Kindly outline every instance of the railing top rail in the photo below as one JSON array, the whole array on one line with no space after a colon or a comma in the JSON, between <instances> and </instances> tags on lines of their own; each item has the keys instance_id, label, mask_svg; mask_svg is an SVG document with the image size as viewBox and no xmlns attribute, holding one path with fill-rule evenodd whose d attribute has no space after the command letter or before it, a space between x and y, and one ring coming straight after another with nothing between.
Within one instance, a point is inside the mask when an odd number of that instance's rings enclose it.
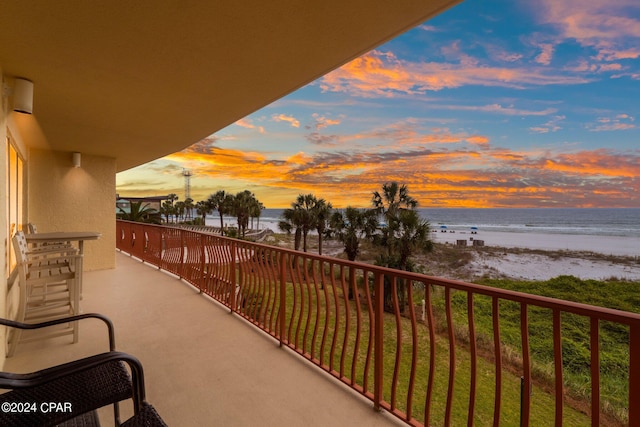
<instances>
[{"instance_id":1,"label":"railing top rail","mask_svg":"<svg viewBox=\"0 0 640 427\"><path fill-rule=\"evenodd\" d=\"M466 292L494 297L540 307L596 318L601 320L617 322L632 326L640 327L640 314L590 305L503 289L465 282L387 268L356 261L350 261L332 257L307 253L254 242L240 240L223 236L216 236L191 230L179 229L183 232L188 233L204 234L209 237L235 243L241 246L250 246L254 248L280 252L286 254L362 270L376 274L381 274L423 283L437 285ZM117 221L156 228L175 229L175 227L131 222L122 220Z\"/></svg>"}]
</instances>

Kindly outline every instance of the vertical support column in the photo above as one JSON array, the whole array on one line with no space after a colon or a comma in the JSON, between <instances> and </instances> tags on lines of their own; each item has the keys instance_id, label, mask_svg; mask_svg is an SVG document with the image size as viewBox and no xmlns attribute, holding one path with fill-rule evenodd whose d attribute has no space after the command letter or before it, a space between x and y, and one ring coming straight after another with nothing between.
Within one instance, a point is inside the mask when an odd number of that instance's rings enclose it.
<instances>
[{"instance_id":1,"label":"vertical support column","mask_svg":"<svg viewBox=\"0 0 640 427\"><path fill-rule=\"evenodd\" d=\"M377 271L374 274L374 280L375 284L374 291L374 317L375 321L374 328L374 410L381 410L381 403L383 399L383 344L384 346L383 335L384 283L384 275Z\"/></svg>"},{"instance_id":2,"label":"vertical support column","mask_svg":"<svg viewBox=\"0 0 640 427\"><path fill-rule=\"evenodd\" d=\"M640 322L635 321L630 328L630 342L629 379L629 427L640 427L640 405L637 403L640 402Z\"/></svg>"}]
</instances>

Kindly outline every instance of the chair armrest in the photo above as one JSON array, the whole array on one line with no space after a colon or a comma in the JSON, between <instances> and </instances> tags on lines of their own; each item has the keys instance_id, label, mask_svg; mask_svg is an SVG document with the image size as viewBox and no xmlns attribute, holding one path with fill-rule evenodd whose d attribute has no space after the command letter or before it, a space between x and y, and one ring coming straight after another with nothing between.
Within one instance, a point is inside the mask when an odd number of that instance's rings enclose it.
<instances>
[{"instance_id":1,"label":"chair armrest","mask_svg":"<svg viewBox=\"0 0 640 427\"><path fill-rule=\"evenodd\" d=\"M26 251L27 256L44 256L49 254L62 253L74 254L79 253L77 249L71 246L53 246L53 245L49 247L45 246L41 246L30 248Z\"/></svg>"},{"instance_id":2,"label":"chair armrest","mask_svg":"<svg viewBox=\"0 0 640 427\"><path fill-rule=\"evenodd\" d=\"M143 409L145 397L144 378L141 362L133 356L120 352L107 352L30 373L20 373L0 372L0 388L11 389L11 391L0 395L0 402L58 402L68 404L70 410L63 413L45 413L39 412L20 414L0 413L0 418L7 422L17 422L21 425L56 425L64 420L74 418L82 414L132 397L136 414ZM125 365L129 366L130 377ZM16 420L11 419L16 416L20 417Z\"/></svg>"},{"instance_id":3,"label":"chair armrest","mask_svg":"<svg viewBox=\"0 0 640 427\"><path fill-rule=\"evenodd\" d=\"M140 361L135 357L127 353L115 351L110 352L102 353L30 373L13 373L0 371L0 388L9 389L25 389L37 387L60 379L70 375L80 373L111 362L119 361L127 363L131 371L133 386L133 395L135 407L142 410L142 403L145 399L144 376L142 365Z\"/></svg>"},{"instance_id":4,"label":"chair armrest","mask_svg":"<svg viewBox=\"0 0 640 427\"><path fill-rule=\"evenodd\" d=\"M19 329L28 330L37 329L50 326L91 318L99 319L105 323L108 330L110 351L115 351L115 335L113 323L104 315L97 313L86 313L38 323L32 324L14 321L12 320L0 318L0 325L6 326Z\"/></svg>"},{"instance_id":5,"label":"chair armrest","mask_svg":"<svg viewBox=\"0 0 640 427\"><path fill-rule=\"evenodd\" d=\"M28 257L27 264L36 264L40 262L52 262L72 260L77 260L83 258L83 256L77 253L66 255L51 257Z\"/></svg>"}]
</instances>

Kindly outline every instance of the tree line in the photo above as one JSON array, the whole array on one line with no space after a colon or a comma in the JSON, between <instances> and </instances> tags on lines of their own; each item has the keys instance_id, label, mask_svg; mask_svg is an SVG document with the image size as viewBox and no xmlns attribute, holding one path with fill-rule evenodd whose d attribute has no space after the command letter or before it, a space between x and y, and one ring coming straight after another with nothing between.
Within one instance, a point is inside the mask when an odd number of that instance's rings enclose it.
<instances>
[{"instance_id":1,"label":"tree line","mask_svg":"<svg viewBox=\"0 0 640 427\"><path fill-rule=\"evenodd\" d=\"M421 219L417 211L418 201L409 194L408 186L392 182L382 184L382 191L373 191L371 201L371 208L356 208L349 206L342 210L333 210L331 203L322 198L318 198L312 194L300 194L288 209L284 210L278 225L281 231L294 234L294 249L306 251L309 232L313 230L317 233L319 254L322 254L324 239L334 237L344 244L344 251L350 261L354 261L360 253L360 245L365 239L384 250L378 257L376 264L398 269L411 271L415 268L410 257L417 251L432 249L432 241L430 237L430 226L428 221Z\"/></svg>"},{"instance_id":2,"label":"tree line","mask_svg":"<svg viewBox=\"0 0 640 427\"><path fill-rule=\"evenodd\" d=\"M375 262L379 265L410 271L414 268L411 257L417 250L430 250L432 246L429 223L421 219L416 210L418 203L409 193L408 187L394 182L382 184L382 190L372 192L371 208L357 208L349 206L342 210L335 210L330 202L311 194L300 194L282 214L278 226L281 231L294 234L294 249L307 251L309 233L314 230L318 239L318 253L322 255L324 238L335 238L343 244L348 259L354 261L360 253L360 243L366 240L384 249ZM239 235L244 238L248 228L253 228L253 219L259 221L264 206L251 191L246 190L233 194L220 189L204 200L195 202L190 197L181 202L176 194L169 194L158 211L141 202L131 202L129 213L119 207L118 218L149 223L171 223L188 222L194 224L205 225L206 215L216 212L219 216L221 233L225 235L224 216L228 215L236 217Z\"/></svg>"},{"instance_id":3,"label":"tree line","mask_svg":"<svg viewBox=\"0 0 640 427\"><path fill-rule=\"evenodd\" d=\"M324 238L334 237L342 243L348 259L354 261L360 253L360 245L365 239L381 249L374 264L395 269L414 271L415 265L411 257L417 252L429 251L434 247L430 235L430 226L428 221L421 219L417 211L418 201L409 195L407 185L401 185L396 182L382 184L382 190L372 192L371 208L360 209L349 206L342 210L333 210L331 204L322 198L318 199L312 194L299 195L289 208L284 210L279 225L280 229L288 233L294 232L294 249L306 251L308 234L312 229L317 232L319 254L322 255L322 243ZM395 285L401 313L408 300L408 291L410 284L400 278ZM384 282L384 310L394 312L392 284L385 275Z\"/></svg>"},{"instance_id":4,"label":"tree line","mask_svg":"<svg viewBox=\"0 0 640 427\"><path fill-rule=\"evenodd\" d=\"M381 191L372 192L371 208L357 208L349 206L342 210L334 210L331 203L312 194L300 194L282 214L278 224L280 230L294 235L294 249L307 251L309 232L317 233L319 255L322 255L324 239L334 238L340 241L349 260L354 262L360 253L361 242L366 241L381 249L375 261L376 265L407 271L416 271L412 257L416 252L431 251L433 244L430 235L430 226L428 221L421 219L417 211L418 201L409 194L408 186L393 182L382 184ZM215 212L219 215L221 233L237 237L224 228L224 215L231 215L236 217L240 237L244 238L250 223L253 229L253 219L259 221L264 205L248 190L232 194L220 189L205 200L194 203L190 198L180 202L176 195L171 193L158 212L147 205L141 207L141 202L131 203L130 213L120 209L119 218L137 221L160 223L163 216L166 223L187 221L193 224L205 224L206 215ZM392 310L392 287L385 277L384 291L385 309ZM408 284L401 280L396 283L400 306L404 307ZM190 218L195 210L197 218Z\"/></svg>"},{"instance_id":5,"label":"tree line","mask_svg":"<svg viewBox=\"0 0 640 427\"><path fill-rule=\"evenodd\" d=\"M253 227L254 218L259 221L264 206L251 191L245 190L235 194L227 193L224 189L211 194L207 199L196 202L190 198L180 201L177 195L173 193L169 194L167 199L161 205L159 211L151 207L148 203L142 206L142 202L131 202L129 213L120 207L117 218L133 221L160 224L164 218L164 223L189 223L197 225L205 225L206 215L216 212L220 215L221 234L225 235L224 219L225 215L235 216L237 220L238 231L243 238L249 226ZM196 217L192 217L195 211Z\"/></svg>"}]
</instances>

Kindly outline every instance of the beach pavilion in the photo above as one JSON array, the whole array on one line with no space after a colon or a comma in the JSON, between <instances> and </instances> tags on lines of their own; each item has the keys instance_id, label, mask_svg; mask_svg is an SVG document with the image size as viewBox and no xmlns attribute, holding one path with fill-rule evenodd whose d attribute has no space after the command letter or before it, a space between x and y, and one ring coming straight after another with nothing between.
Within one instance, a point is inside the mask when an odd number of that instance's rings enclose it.
<instances>
[{"instance_id":1,"label":"beach pavilion","mask_svg":"<svg viewBox=\"0 0 640 427\"><path fill-rule=\"evenodd\" d=\"M101 239L85 244L84 270L117 274L121 264L115 250L115 174L185 148L453 6L459 0L349 1L298 2L294 1L136 2L120 1L100 2L71 1L26 3L19 0L7 0L0 5L0 74L2 82L0 109L0 140L4 141L0 157L0 186L8 191L0 200L0 234L4 255L0 263L6 278L15 262L11 247L11 230L23 228L29 222L37 224L39 232L89 230L101 232ZM5 280L0 287L0 316L7 311L7 289ZM0 364L5 365L5 329L0 330ZM279 408L275 407L265 419L278 419ZM185 414L168 415L174 422ZM17 106L27 97L27 108ZM128 278L144 276L140 270ZM91 287L89 272L84 286ZM122 297L111 295L113 304Z\"/></svg>"}]
</instances>

